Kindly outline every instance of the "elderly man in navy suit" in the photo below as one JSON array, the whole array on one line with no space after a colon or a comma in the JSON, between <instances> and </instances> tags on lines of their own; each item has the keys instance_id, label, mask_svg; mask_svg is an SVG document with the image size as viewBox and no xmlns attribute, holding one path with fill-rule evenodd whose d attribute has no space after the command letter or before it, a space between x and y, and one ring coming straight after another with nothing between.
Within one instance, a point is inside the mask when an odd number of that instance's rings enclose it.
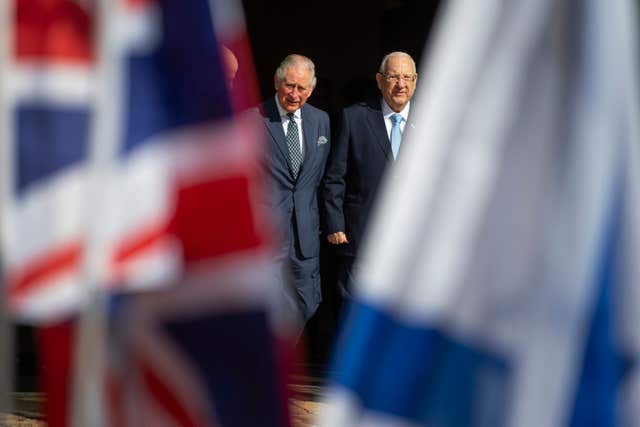
<instances>
[{"instance_id":1,"label":"elderly man in navy suit","mask_svg":"<svg viewBox=\"0 0 640 427\"><path fill-rule=\"evenodd\" d=\"M322 194L325 224L324 228L328 242L336 246L338 257L338 287L343 295L349 295L353 276L353 265L371 213L376 195L386 169L396 158L401 146L402 134L410 124L411 99L416 88L417 76L415 63L409 54L402 52L393 52L384 57L375 79L382 96L378 99L353 105L343 110L340 131L332 146L325 176Z\"/></svg>"},{"instance_id":2,"label":"elderly man in navy suit","mask_svg":"<svg viewBox=\"0 0 640 427\"><path fill-rule=\"evenodd\" d=\"M319 207L317 190L323 175L329 151L330 121L326 113L306 103L316 84L315 67L310 58L293 54L285 58L275 72L274 81L276 95L262 103L262 111L269 138L269 169L273 187L269 203L282 237L279 258L286 302L298 315L304 323L313 316L321 300L319 261L320 241Z\"/></svg>"}]
</instances>

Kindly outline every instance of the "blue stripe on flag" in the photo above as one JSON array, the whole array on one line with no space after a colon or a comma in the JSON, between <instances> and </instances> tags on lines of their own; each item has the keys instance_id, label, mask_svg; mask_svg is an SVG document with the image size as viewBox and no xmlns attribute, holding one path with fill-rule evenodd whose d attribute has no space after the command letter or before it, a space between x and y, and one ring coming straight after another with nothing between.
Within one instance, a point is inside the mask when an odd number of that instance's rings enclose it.
<instances>
[{"instance_id":1,"label":"blue stripe on flag","mask_svg":"<svg viewBox=\"0 0 640 427\"><path fill-rule=\"evenodd\" d=\"M232 111L226 85L208 0L197 0L182 2L165 0L160 2L162 14L160 22L162 35L158 48L147 55L131 55L127 62L128 84L127 114L123 152L128 152L158 133L173 128L201 123L230 116Z\"/></svg>"},{"instance_id":2,"label":"blue stripe on flag","mask_svg":"<svg viewBox=\"0 0 640 427\"><path fill-rule=\"evenodd\" d=\"M268 320L262 311L218 314L189 315L182 319L165 324L165 330L197 369L198 381L206 385L214 405L217 417L221 425L226 426L251 427L256 426L279 427L287 424L283 417L275 355L273 351L274 345L267 327Z\"/></svg>"},{"instance_id":3,"label":"blue stripe on flag","mask_svg":"<svg viewBox=\"0 0 640 427\"><path fill-rule=\"evenodd\" d=\"M38 105L19 105L16 110L16 126L17 146L15 152L17 168L15 178L15 191L20 194L29 185L46 178L67 167L86 159L88 146L88 136L89 114L88 109L79 107L75 108L69 107Z\"/></svg>"},{"instance_id":4,"label":"blue stripe on flag","mask_svg":"<svg viewBox=\"0 0 640 427\"><path fill-rule=\"evenodd\" d=\"M437 330L404 324L381 310L355 301L351 306L336 351L333 369L336 374L334 381L356 393L365 408L397 416L404 419L427 425L450 426L499 426L503 424L504 409L507 405L509 370L505 359L457 341Z\"/></svg>"},{"instance_id":5,"label":"blue stripe on flag","mask_svg":"<svg viewBox=\"0 0 640 427\"><path fill-rule=\"evenodd\" d=\"M601 258L601 270L591 323L572 417L571 426L596 426L600 427L620 425L615 411L617 392L621 380L629 370L630 364L618 351L616 344L614 314L614 303L613 292L618 280L616 268L617 253L619 249L620 232L619 223L621 194L618 194L610 216Z\"/></svg>"}]
</instances>

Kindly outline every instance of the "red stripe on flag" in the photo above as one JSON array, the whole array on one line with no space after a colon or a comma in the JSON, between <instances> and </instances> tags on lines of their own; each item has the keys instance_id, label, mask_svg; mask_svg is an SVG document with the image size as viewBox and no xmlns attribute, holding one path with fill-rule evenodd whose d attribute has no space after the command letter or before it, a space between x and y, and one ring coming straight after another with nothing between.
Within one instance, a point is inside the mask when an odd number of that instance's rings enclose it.
<instances>
[{"instance_id":1,"label":"red stripe on flag","mask_svg":"<svg viewBox=\"0 0 640 427\"><path fill-rule=\"evenodd\" d=\"M55 277L73 270L79 268L83 251L83 245L79 242L72 242L46 254L30 262L28 266L17 272L10 272L9 277L9 284L10 294L12 299L20 298L24 294L43 285L44 283L52 281Z\"/></svg>"},{"instance_id":2,"label":"red stripe on flag","mask_svg":"<svg viewBox=\"0 0 640 427\"><path fill-rule=\"evenodd\" d=\"M92 62L94 57L94 31L93 20L88 11L80 6L80 2L69 0L16 0L15 19L16 27L14 52L17 59L35 59L56 62Z\"/></svg>"},{"instance_id":3,"label":"red stripe on flag","mask_svg":"<svg viewBox=\"0 0 640 427\"><path fill-rule=\"evenodd\" d=\"M135 9L143 7L149 4L158 3L158 1L156 0L125 0L124 2L125 6L126 6L131 9Z\"/></svg>"},{"instance_id":4,"label":"red stripe on flag","mask_svg":"<svg viewBox=\"0 0 640 427\"><path fill-rule=\"evenodd\" d=\"M69 414L71 391L71 358L74 335L74 322L70 321L42 328L37 329L37 339L40 358L40 375L41 387L45 394L45 402L44 407L47 426L52 427L65 427L69 425Z\"/></svg>"},{"instance_id":5,"label":"red stripe on flag","mask_svg":"<svg viewBox=\"0 0 640 427\"><path fill-rule=\"evenodd\" d=\"M145 385L158 407L164 409L174 421L176 426L185 427L196 427L208 425L202 415L191 414L189 410L182 405L170 386L163 381L162 377L157 374L152 367L143 360L139 360L140 366L140 371Z\"/></svg>"},{"instance_id":6,"label":"red stripe on flag","mask_svg":"<svg viewBox=\"0 0 640 427\"><path fill-rule=\"evenodd\" d=\"M249 249L257 248L264 244L264 239L261 232L257 229L250 199L250 184L247 176L236 176L202 183L182 188L178 191L178 200L177 209L171 225L171 230L183 243L183 250L186 263L204 260Z\"/></svg>"},{"instance_id":7,"label":"red stripe on flag","mask_svg":"<svg viewBox=\"0 0 640 427\"><path fill-rule=\"evenodd\" d=\"M113 264L117 274L121 273L123 267L129 262L140 256L167 237L168 231L168 223L158 223L158 224L150 226L136 234L127 238L120 243L116 249L114 255Z\"/></svg>"},{"instance_id":8,"label":"red stripe on flag","mask_svg":"<svg viewBox=\"0 0 640 427\"><path fill-rule=\"evenodd\" d=\"M105 426L126 426L125 410L126 400L126 379L121 373L115 372L114 362L110 359L107 362L107 367L105 375L105 393L106 417Z\"/></svg>"}]
</instances>

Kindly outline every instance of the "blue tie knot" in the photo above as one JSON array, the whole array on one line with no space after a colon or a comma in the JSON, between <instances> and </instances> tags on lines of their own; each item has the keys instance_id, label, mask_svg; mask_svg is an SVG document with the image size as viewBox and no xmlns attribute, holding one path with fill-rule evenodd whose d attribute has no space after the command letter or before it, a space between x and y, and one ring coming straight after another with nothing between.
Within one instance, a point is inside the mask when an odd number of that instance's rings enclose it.
<instances>
[{"instance_id":1,"label":"blue tie knot","mask_svg":"<svg viewBox=\"0 0 640 427\"><path fill-rule=\"evenodd\" d=\"M395 113L391 115L391 120L394 125L398 124L401 122L402 118L401 114Z\"/></svg>"}]
</instances>

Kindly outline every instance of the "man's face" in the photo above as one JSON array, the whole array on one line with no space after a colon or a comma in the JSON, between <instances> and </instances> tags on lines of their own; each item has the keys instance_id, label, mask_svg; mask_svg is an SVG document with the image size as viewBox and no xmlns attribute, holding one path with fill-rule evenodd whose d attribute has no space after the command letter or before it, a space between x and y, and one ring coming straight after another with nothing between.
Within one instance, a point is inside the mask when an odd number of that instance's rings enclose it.
<instances>
[{"instance_id":1,"label":"man's face","mask_svg":"<svg viewBox=\"0 0 640 427\"><path fill-rule=\"evenodd\" d=\"M311 86L312 78L310 70L302 67L291 66L287 70L284 78L282 82L278 81L277 77L274 78L274 82L278 100L282 108L286 111L290 113L294 112L305 104L308 98L311 94L313 90Z\"/></svg>"},{"instance_id":2,"label":"man's face","mask_svg":"<svg viewBox=\"0 0 640 427\"><path fill-rule=\"evenodd\" d=\"M224 46L222 46L222 60L223 69L228 88L231 89L233 88L233 83L239 67L239 64L237 59L233 52Z\"/></svg>"},{"instance_id":3,"label":"man's face","mask_svg":"<svg viewBox=\"0 0 640 427\"><path fill-rule=\"evenodd\" d=\"M415 91L417 79L416 71L410 59L402 55L394 55L388 59L385 74L380 73L376 74L376 80L383 97L392 110L399 113L411 99Z\"/></svg>"}]
</instances>

